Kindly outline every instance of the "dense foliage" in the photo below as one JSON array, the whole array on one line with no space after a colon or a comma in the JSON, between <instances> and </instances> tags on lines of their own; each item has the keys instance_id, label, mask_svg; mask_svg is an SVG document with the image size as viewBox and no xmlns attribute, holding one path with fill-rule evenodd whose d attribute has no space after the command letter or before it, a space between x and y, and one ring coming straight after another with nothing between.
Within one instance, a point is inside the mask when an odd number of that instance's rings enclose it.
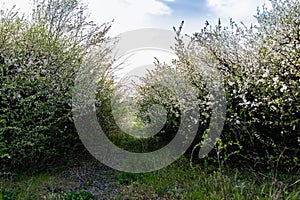
<instances>
[{"instance_id":1,"label":"dense foliage","mask_svg":"<svg viewBox=\"0 0 300 200\"><path fill-rule=\"evenodd\" d=\"M188 45L184 43L181 33L182 25L177 32L175 51L179 60L174 60L173 67L156 61L156 69L149 72L145 77L141 78L142 84L137 86L138 94L132 98L139 107L138 119L134 118L134 128L142 127L148 123L160 126L165 116L167 120L159 134L149 140L164 144L168 143L175 135L181 125L180 120L185 113L193 113L195 105L200 111L199 119L190 118L186 120L191 124L200 120L197 137L191 150L198 150L203 139L213 126L209 127L212 108L219 104L218 100L225 95L227 106L226 119L222 134L208 158L217 158L218 163L235 163L249 167L292 170L299 167L300 121L300 83L300 3L295 0L271 0L272 9L268 10L264 7L256 13L257 25L249 27L231 21L228 27L223 27L220 21L214 28L207 22L202 31L193 35ZM72 94L76 73L80 69L97 79L96 105L99 122L103 130L120 132L113 115L111 101L123 97L114 97L113 92L118 90L115 86L111 71L109 38L105 36L110 27L109 24L97 25L87 20L86 7L78 0L35 0L31 19L27 19L19 15L14 9L0 12L0 18L0 141L1 170L9 170L36 165L47 164L83 149L74 126L71 113ZM188 90L181 83L189 83L189 90L196 95L196 99L185 98L177 99L175 92ZM127 119L120 122L127 123L131 115L122 115L128 108L117 106L118 117ZM166 112L159 113L160 107L151 110L153 105L162 105ZM215 77L214 81L207 81L210 76ZM213 94L208 87L216 89ZM219 89L224 85L225 91ZM181 75L182 81L178 79ZM188 126L186 132L188 137Z\"/></svg>"},{"instance_id":2,"label":"dense foliage","mask_svg":"<svg viewBox=\"0 0 300 200\"><path fill-rule=\"evenodd\" d=\"M13 9L9 10L2 10L0 14L0 98L1 105L0 114L0 148L1 170L11 170L36 165L35 167L43 165L45 167L50 163L55 162L55 158L65 159L83 149L72 121L71 110L72 89L76 72L90 53L91 49L101 55L102 60L98 59L98 65L107 61L105 57L104 45L108 39L105 35L110 28L109 24L98 25L88 21L87 7L77 0L35 0L31 19L26 19ZM99 72L106 77L108 67Z\"/></svg>"},{"instance_id":3,"label":"dense foliage","mask_svg":"<svg viewBox=\"0 0 300 200\"><path fill-rule=\"evenodd\" d=\"M198 105L201 111L200 118L200 127L198 133L198 141L207 133L211 107L215 102L217 96L210 95L205 80L205 71L216 69L224 76L227 104L226 122L220 139L215 147L217 159L231 163L237 163L249 167L292 170L299 168L300 122L300 99L299 95L300 87L300 2L295 0L271 0L272 9L268 10L264 7L258 11L256 18L258 25L248 27L243 24L239 25L232 20L229 27L223 27L220 21L214 28L207 22L201 32L194 34L188 47L184 43L180 34L181 26L178 32L177 43L175 49L179 58L172 69L182 74L183 78L188 79L199 98L194 103ZM156 63L157 68L142 79L143 83L140 89L139 103L143 114L147 113L147 107L154 103L163 105L167 107L168 115L173 117L167 121L168 127L174 127L163 133L171 137L177 130L176 118L179 114L177 108L182 105L171 98L173 94L160 87L155 87L163 78L165 73L168 73L168 67L161 63Z\"/></svg>"}]
</instances>

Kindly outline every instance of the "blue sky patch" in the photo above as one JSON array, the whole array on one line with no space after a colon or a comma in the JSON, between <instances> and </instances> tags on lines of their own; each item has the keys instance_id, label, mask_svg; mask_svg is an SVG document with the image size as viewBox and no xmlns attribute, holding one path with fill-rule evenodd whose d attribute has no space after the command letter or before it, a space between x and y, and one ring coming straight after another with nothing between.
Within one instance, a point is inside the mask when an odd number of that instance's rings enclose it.
<instances>
[{"instance_id":1,"label":"blue sky patch","mask_svg":"<svg viewBox=\"0 0 300 200\"><path fill-rule=\"evenodd\" d=\"M202 15L207 13L208 12L209 12L207 7L206 4L206 0L176 0L172 2L165 1L161 1L168 6L174 11L173 14L174 15L191 16Z\"/></svg>"}]
</instances>

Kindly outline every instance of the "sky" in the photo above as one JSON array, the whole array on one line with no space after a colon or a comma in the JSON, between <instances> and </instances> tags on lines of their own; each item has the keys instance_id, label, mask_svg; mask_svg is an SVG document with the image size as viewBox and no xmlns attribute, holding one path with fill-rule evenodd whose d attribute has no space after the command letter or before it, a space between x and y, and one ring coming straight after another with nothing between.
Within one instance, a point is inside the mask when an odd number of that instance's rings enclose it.
<instances>
[{"instance_id":1,"label":"sky","mask_svg":"<svg viewBox=\"0 0 300 200\"><path fill-rule=\"evenodd\" d=\"M122 32L142 28L160 28L172 30L173 26L178 27L183 19L185 23L182 31L189 34L199 31L203 27L206 20L208 20L211 24L215 24L219 17L226 25L231 17L237 22L242 21L248 24L256 22L254 17L257 7L266 3L268 5L270 4L268 0L81 0L88 5L91 13L91 19L99 23L99 24L110 21L114 19L114 23L110 32L111 36L115 36ZM4 6L7 8L15 5L19 8L21 12L29 13L31 9L31 4L32 0L0 0L0 8Z\"/></svg>"},{"instance_id":2,"label":"sky","mask_svg":"<svg viewBox=\"0 0 300 200\"><path fill-rule=\"evenodd\" d=\"M204 27L206 20L212 25L217 24L219 17L224 26L229 25L230 18L237 22L243 21L246 25L257 22L254 17L256 13L257 7L266 4L267 8L271 6L268 0L81 0L88 6L92 20L100 24L114 20L112 27L108 33L111 36L117 36L121 33L142 28L155 28L166 29L172 31L174 26L179 27L183 19L185 22L182 31L185 34L192 35L192 33L199 31ZM153 67L154 56L161 61L169 64L175 58L173 54L155 50L153 51L144 51L142 50L129 57L126 62L126 66L122 66L124 71L120 70L120 74L128 73L129 69L133 75L135 67L140 66L144 66L149 64ZM9 8L14 5L26 14L30 13L32 6L32 0L0 0L0 8ZM136 70L136 73L140 73L140 70ZM117 61L123 62L121 58ZM124 55L125 59L129 55Z\"/></svg>"}]
</instances>

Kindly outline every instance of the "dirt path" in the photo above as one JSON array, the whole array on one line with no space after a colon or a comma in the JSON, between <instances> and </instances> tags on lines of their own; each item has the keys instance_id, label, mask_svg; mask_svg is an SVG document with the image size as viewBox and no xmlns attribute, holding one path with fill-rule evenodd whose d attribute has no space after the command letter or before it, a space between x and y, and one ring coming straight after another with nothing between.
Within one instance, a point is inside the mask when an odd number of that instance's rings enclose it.
<instances>
[{"instance_id":1,"label":"dirt path","mask_svg":"<svg viewBox=\"0 0 300 200\"><path fill-rule=\"evenodd\" d=\"M47 187L47 194L42 199L59 199L59 194L65 193L85 191L92 193L96 198L97 200L106 199L116 199L119 192L120 184L116 179L116 171L98 162L93 159L92 160L88 159L88 160L72 166L69 166L67 169L57 172L54 179L52 184Z\"/></svg>"},{"instance_id":2,"label":"dirt path","mask_svg":"<svg viewBox=\"0 0 300 200\"><path fill-rule=\"evenodd\" d=\"M114 197L118 192L118 184L115 179L115 171L105 166L100 166L96 165L96 166L87 165L80 167L73 167L66 171L61 175L71 182L68 183L74 183L67 186L70 188L64 188L64 191L79 191L83 190L88 191L95 195L97 199L108 199Z\"/></svg>"}]
</instances>

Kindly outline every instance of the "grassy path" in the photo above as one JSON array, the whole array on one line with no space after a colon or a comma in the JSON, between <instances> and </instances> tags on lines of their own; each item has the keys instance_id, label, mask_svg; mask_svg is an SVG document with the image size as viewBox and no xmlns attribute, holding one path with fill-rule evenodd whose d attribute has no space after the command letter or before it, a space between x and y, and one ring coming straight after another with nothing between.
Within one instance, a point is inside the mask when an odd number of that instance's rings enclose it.
<instances>
[{"instance_id":1,"label":"grassy path","mask_svg":"<svg viewBox=\"0 0 300 200\"><path fill-rule=\"evenodd\" d=\"M135 174L118 172L103 165L92 158L88 157L73 164L64 167L66 169L56 169L55 171L47 173L20 175L14 177L8 176L0 178L0 200L7 200L24 199L29 200L42 199L49 200L54 199L77 200L104 199L252 199L287 199L296 200L300 199L300 177L299 173L287 175L282 175L276 178L271 174L264 174L247 170L241 171L234 169L222 173L213 167L199 167L191 168L187 160L182 159L168 167L155 172L142 174Z\"/></svg>"}]
</instances>

